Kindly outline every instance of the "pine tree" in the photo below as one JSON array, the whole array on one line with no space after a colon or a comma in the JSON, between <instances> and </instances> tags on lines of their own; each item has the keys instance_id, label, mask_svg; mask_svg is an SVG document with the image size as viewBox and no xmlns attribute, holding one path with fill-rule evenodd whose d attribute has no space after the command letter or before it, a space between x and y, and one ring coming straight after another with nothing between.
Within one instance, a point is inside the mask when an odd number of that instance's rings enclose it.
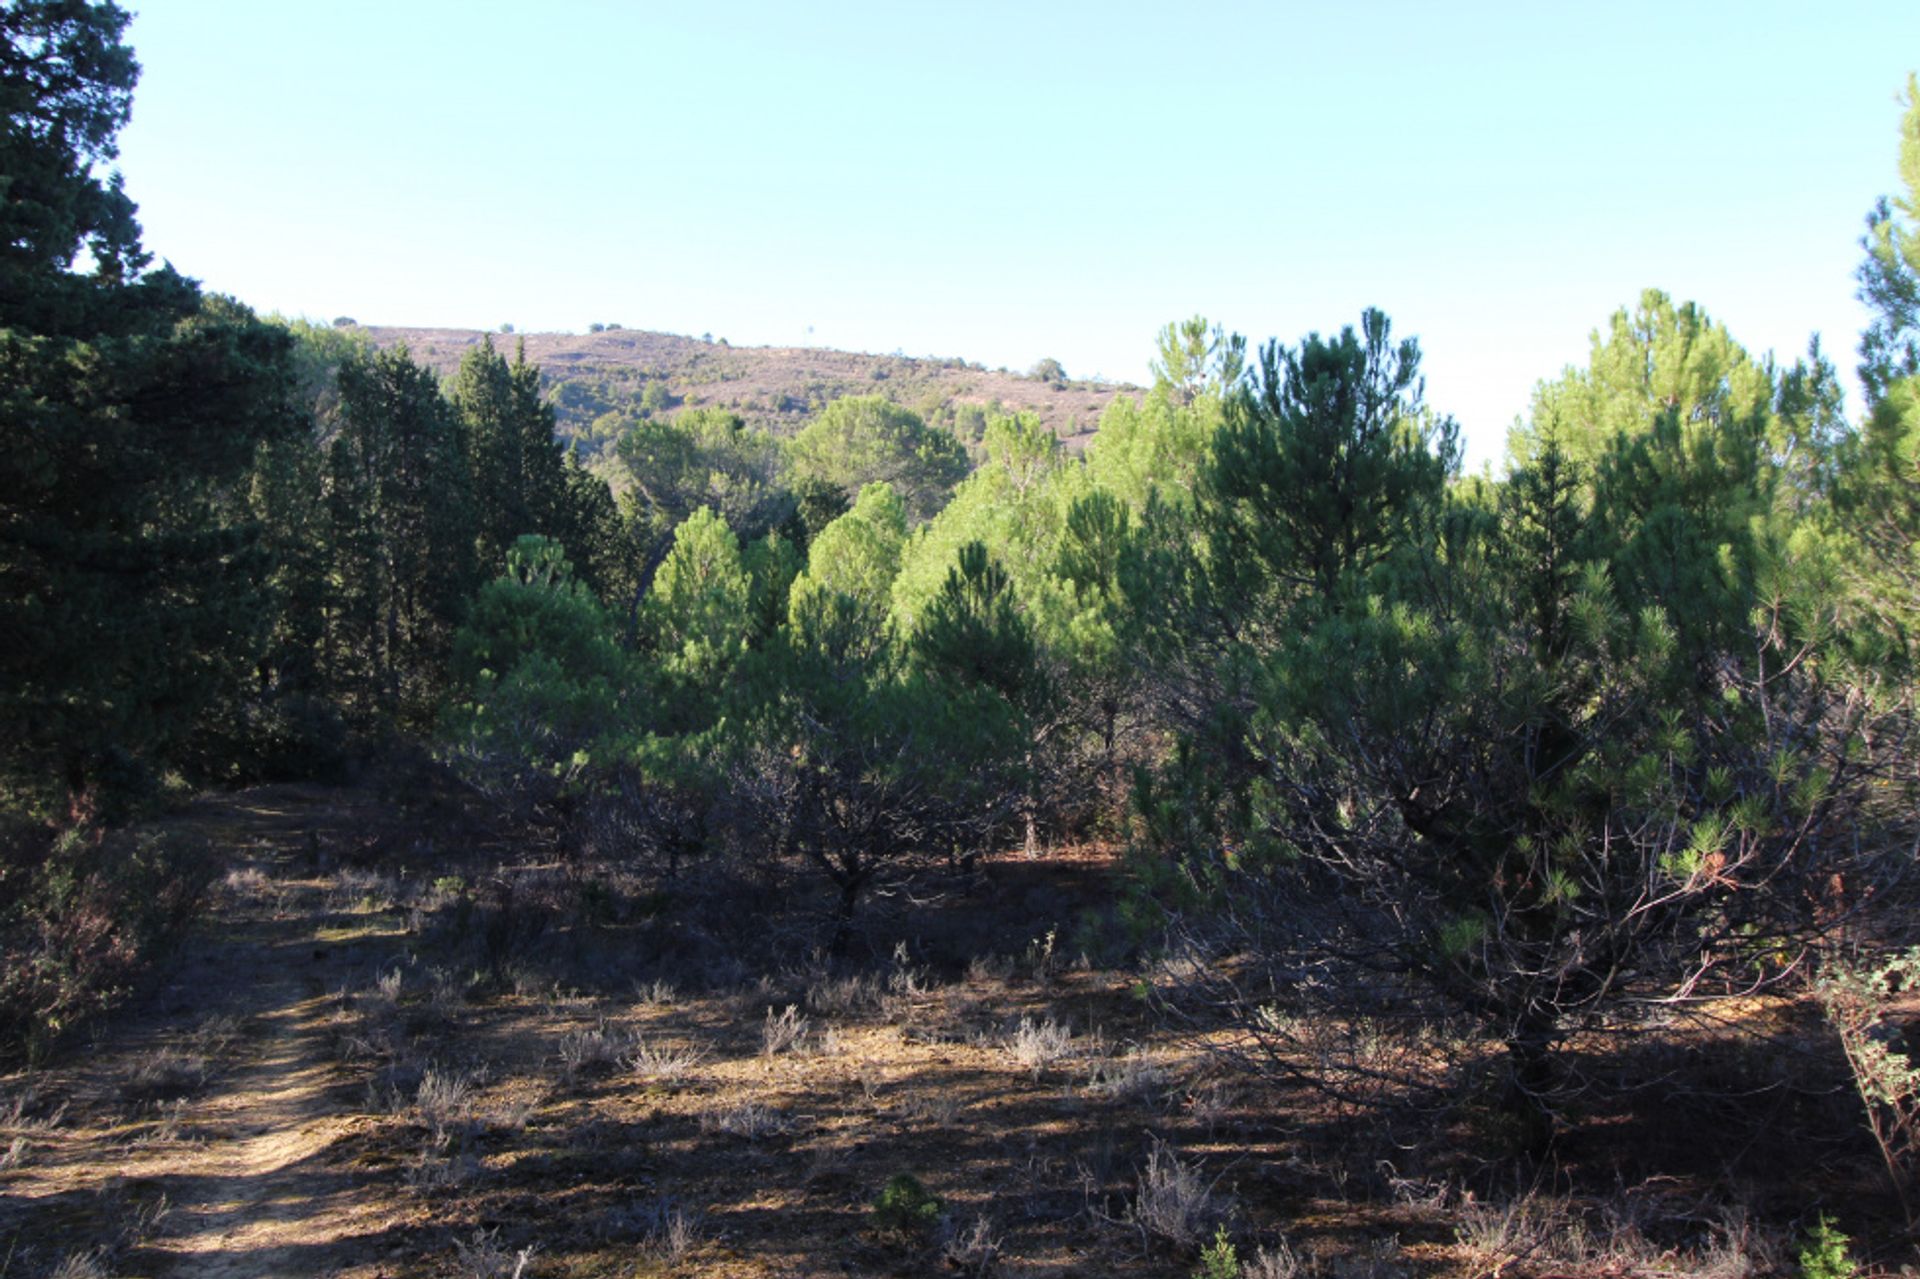
<instances>
[{"instance_id":1,"label":"pine tree","mask_svg":"<svg viewBox=\"0 0 1920 1279\"><path fill-rule=\"evenodd\" d=\"M1358 335L1349 327L1332 341L1311 333L1296 349L1267 344L1255 380L1228 401L1227 420L1217 435L1206 477L1213 514L1213 563L1223 588L1252 598L1271 597L1266 582L1300 593L1322 610L1340 608L1343 594L1408 538L1413 525L1437 499L1458 458L1457 429L1451 420L1423 414L1418 344L1411 338L1392 345L1390 323L1380 311L1368 310Z\"/></svg>"},{"instance_id":2,"label":"pine tree","mask_svg":"<svg viewBox=\"0 0 1920 1279\"><path fill-rule=\"evenodd\" d=\"M787 442L786 455L793 479L798 483L817 481L834 487L850 498L867 485L878 482L888 483L903 503L911 523L924 521L942 508L952 487L968 473L966 450L948 430L927 424L919 415L878 396L852 396L835 400L804 430Z\"/></svg>"},{"instance_id":3,"label":"pine tree","mask_svg":"<svg viewBox=\"0 0 1920 1279\"><path fill-rule=\"evenodd\" d=\"M0 147L0 468L0 799L45 813L71 802L133 794L166 767L213 775L229 764L259 651L272 627L273 596L260 587L271 571L247 499L247 475L260 445L293 438L304 426L292 403L288 338L232 303L208 299L171 269L148 272L134 208L115 175L101 176L128 112L137 66L121 39L128 15L113 5L27 0L0 8L0 97L7 111Z\"/></svg>"},{"instance_id":4,"label":"pine tree","mask_svg":"<svg viewBox=\"0 0 1920 1279\"><path fill-rule=\"evenodd\" d=\"M539 369L526 361L524 339L519 342L511 365L495 351L490 336L483 336L481 344L467 353L447 390L464 429L471 463L471 490L479 562L489 567L499 563L521 535L535 534L565 540L583 522L571 506L586 495L568 473L564 444L555 437L553 409L541 398Z\"/></svg>"},{"instance_id":5,"label":"pine tree","mask_svg":"<svg viewBox=\"0 0 1920 1279\"><path fill-rule=\"evenodd\" d=\"M453 633L474 583L474 524L470 502L470 464L459 419L442 396L431 372L416 364L403 344L341 368L342 427L329 448L329 514L338 600L328 650L360 714L395 714L416 723L429 714L437 698Z\"/></svg>"}]
</instances>

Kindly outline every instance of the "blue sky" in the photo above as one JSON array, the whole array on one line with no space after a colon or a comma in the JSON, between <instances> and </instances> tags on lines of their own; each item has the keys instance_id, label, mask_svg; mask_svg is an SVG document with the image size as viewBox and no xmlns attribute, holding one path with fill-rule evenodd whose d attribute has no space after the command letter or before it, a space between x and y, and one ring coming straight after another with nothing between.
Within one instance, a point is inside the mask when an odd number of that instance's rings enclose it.
<instances>
[{"instance_id":1,"label":"blue sky","mask_svg":"<svg viewBox=\"0 0 1920 1279\"><path fill-rule=\"evenodd\" d=\"M1052 355L1074 375L1143 381L1158 326L1200 312L1259 341L1339 328L1374 304L1423 343L1429 403L1461 420L1475 458L1493 457L1538 380L1585 359L1589 333L1649 285L1701 303L1752 350L1793 358L1817 330L1849 379L1863 313L1852 295L1862 215L1896 181L1898 94L1920 62L1920 3L1311 4L1212 5L653 4L558 0L539 6L430 0L284 5L248 0L146 0L129 33L144 69L120 162L153 250L186 272L265 311L382 323L583 331L592 320L762 343L955 356L1021 369Z\"/></svg>"}]
</instances>

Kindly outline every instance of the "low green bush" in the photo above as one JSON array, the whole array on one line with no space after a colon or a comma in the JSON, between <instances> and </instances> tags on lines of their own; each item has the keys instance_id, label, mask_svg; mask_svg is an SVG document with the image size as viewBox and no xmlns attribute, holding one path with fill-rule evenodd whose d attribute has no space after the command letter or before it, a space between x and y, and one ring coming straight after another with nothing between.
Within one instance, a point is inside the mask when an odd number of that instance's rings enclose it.
<instances>
[{"instance_id":1,"label":"low green bush","mask_svg":"<svg viewBox=\"0 0 1920 1279\"><path fill-rule=\"evenodd\" d=\"M0 1062L39 1061L65 1031L108 1006L129 987L144 965L187 925L212 876L212 859L202 841L177 834L109 834L86 824L55 833L19 826L0 837L0 952L8 957L0 972Z\"/></svg>"}]
</instances>

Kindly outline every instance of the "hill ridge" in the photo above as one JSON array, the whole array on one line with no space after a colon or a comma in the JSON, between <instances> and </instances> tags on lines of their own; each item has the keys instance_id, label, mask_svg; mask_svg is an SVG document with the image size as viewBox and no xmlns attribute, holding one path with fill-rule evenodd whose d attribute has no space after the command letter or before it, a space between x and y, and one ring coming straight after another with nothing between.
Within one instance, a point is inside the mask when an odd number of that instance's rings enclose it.
<instances>
[{"instance_id":1,"label":"hill ridge","mask_svg":"<svg viewBox=\"0 0 1920 1279\"><path fill-rule=\"evenodd\" d=\"M800 430L827 403L847 395L880 394L976 443L988 412L1031 411L1071 447L1081 447L1116 394L1140 395L1138 386L1097 381L1047 380L952 358L887 355L809 347L747 346L650 330L619 327L589 333L516 333L442 327L356 324L351 327L381 349L405 342L415 359L444 377L453 373L466 353L488 337L505 353L524 343L527 359L542 369L543 385L556 411L559 433L589 457L605 449L625 419L690 407L721 407L737 413L750 424L785 436Z\"/></svg>"}]
</instances>

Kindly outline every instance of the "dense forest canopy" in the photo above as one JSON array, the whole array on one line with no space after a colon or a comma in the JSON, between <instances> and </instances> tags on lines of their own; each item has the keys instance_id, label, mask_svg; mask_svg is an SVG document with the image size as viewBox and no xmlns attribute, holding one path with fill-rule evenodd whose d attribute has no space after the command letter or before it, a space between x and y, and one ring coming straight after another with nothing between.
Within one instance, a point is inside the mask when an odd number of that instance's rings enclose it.
<instances>
[{"instance_id":1,"label":"dense forest canopy","mask_svg":"<svg viewBox=\"0 0 1920 1279\"><path fill-rule=\"evenodd\" d=\"M1788 982L1823 940L1855 930L1914 872L1914 643L1920 467L1920 91L1909 82L1896 193L1870 212L1858 284L1874 318L1860 345L1863 412L1845 415L1836 372L1817 344L1792 366L1747 351L1700 306L1649 289L1600 325L1588 363L1543 380L1499 474L1462 475L1456 425L1424 396L1421 347L1381 313L1255 350L1196 316L1159 333L1152 389L1114 400L1082 453L1026 414L991 416L975 441L881 397L841 397L780 439L721 409L655 406L618 424L614 486L564 448L525 353L476 345L443 383L401 346L376 351L350 328L269 321L151 261L111 161L138 71L113 4L15 0L2 13L0 175L0 791L10 828L49 835L197 787L326 772L384 733L428 739L479 790L574 839L616 830L623 855L675 869L744 858L830 886L834 948L857 938L865 897L913 867L1082 837L1127 844L1134 871L1105 943L1187 955L1195 979L1160 995L1170 1016L1226 1018L1254 1066L1340 1088L1301 1043L1341 1017L1470 1024L1506 1050L1515 1109L1544 1120L1581 1086L1558 1051L1575 1034L1631 1026L1652 1008ZM1278 991L1305 998L1323 1023L1273 1013Z\"/></svg>"}]
</instances>

